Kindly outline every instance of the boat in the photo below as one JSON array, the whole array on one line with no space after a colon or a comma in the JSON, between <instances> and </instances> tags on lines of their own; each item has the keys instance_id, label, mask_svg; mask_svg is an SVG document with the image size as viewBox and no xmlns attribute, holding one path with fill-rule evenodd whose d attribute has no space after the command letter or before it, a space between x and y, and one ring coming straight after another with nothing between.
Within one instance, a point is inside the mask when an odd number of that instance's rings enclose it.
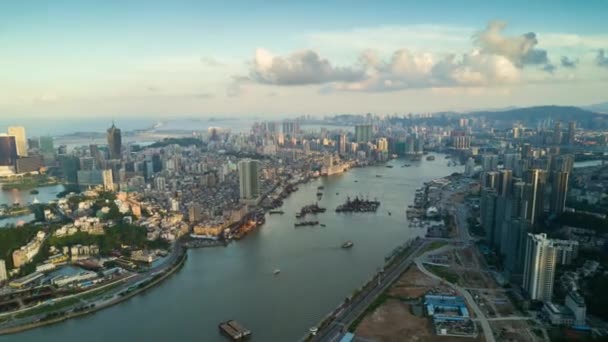
<instances>
[{"instance_id":1,"label":"boat","mask_svg":"<svg viewBox=\"0 0 608 342\"><path fill-rule=\"evenodd\" d=\"M426 157L426 160L429 161L433 161L435 160L435 156L431 155L430 155Z\"/></svg>"},{"instance_id":2,"label":"boat","mask_svg":"<svg viewBox=\"0 0 608 342\"><path fill-rule=\"evenodd\" d=\"M348 241L344 243L341 247L344 249L348 249L354 246L354 243L352 241Z\"/></svg>"},{"instance_id":3,"label":"boat","mask_svg":"<svg viewBox=\"0 0 608 342\"><path fill-rule=\"evenodd\" d=\"M357 180L353 181L356 183L359 181Z\"/></svg>"},{"instance_id":4,"label":"boat","mask_svg":"<svg viewBox=\"0 0 608 342\"><path fill-rule=\"evenodd\" d=\"M280 210L273 210L269 211L270 216L271 215L278 214L283 215L284 213L284 211Z\"/></svg>"},{"instance_id":5,"label":"boat","mask_svg":"<svg viewBox=\"0 0 608 342\"><path fill-rule=\"evenodd\" d=\"M390 216L393 214L389 211L388 214Z\"/></svg>"},{"instance_id":6,"label":"boat","mask_svg":"<svg viewBox=\"0 0 608 342\"><path fill-rule=\"evenodd\" d=\"M387 165L384 167L388 168L392 168L395 166L391 165Z\"/></svg>"},{"instance_id":7,"label":"boat","mask_svg":"<svg viewBox=\"0 0 608 342\"><path fill-rule=\"evenodd\" d=\"M324 188L324 186L318 186L317 189L319 190L323 190Z\"/></svg>"},{"instance_id":8,"label":"boat","mask_svg":"<svg viewBox=\"0 0 608 342\"><path fill-rule=\"evenodd\" d=\"M312 336L316 336L317 332L318 332L318 328L314 327L311 327L309 330L309 331Z\"/></svg>"},{"instance_id":9,"label":"boat","mask_svg":"<svg viewBox=\"0 0 608 342\"><path fill-rule=\"evenodd\" d=\"M321 227L326 227L326 225L324 224L320 224Z\"/></svg>"},{"instance_id":10,"label":"boat","mask_svg":"<svg viewBox=\"0 0 608 342\"><path fill-rule=\"evenodd\" d=\"M339 192L336 192L336 195L339 195Z\"/></svg>"},{"instance_id":11,"label":"boat","mask_svg":"<svg viewBox=\"0 0 608 342\"><path fill-rule=\"evenodd\" d=\"M35 189L34 189L30 191L30 194L35 195L39 194L39 191Z\"/></svg>"},{"instance_id":12,"label":"boat","mask_svg":"<svg viewBox=\"0 0 608 342\"><path fill-rule=\"evenodd\" d=\"M377 178L381 178L383 176L381 175L376 175Z\"/></svg>"},{"instance_id":13,"label":"boat","mask_svg":"<svg viewBox=\"0 0 608 342\"><path fill-rule=\"evenodd\" d=\"M277 270L276 268L273 272L274 275L278 275L281 271L281 270L277 268Z\"/></svg>"}]
</instances>

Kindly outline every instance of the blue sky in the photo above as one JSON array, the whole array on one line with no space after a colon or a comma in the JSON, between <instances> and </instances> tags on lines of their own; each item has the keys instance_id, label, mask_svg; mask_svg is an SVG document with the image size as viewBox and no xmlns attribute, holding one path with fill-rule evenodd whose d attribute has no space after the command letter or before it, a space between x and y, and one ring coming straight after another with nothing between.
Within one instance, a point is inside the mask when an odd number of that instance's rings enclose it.
<instances>
[{"instance_id":1,"label":"blue sky","mask_svg":"<svg viewBox=\"0 0 608 342\"><path fill-rule=\"evenodd\" d=\"M599 50L608 48L607 2L603 1L513 1L507 2L473 1L310 1L303 2L257 1L208 2L202 1L57 1L5 1L0 5L0 112L10 115L43 116L80 116L119 115L164 117L184 115L285 114L329 114L339 112L395 113L542 104L586 104L608 100L602 89L608 87L608 64Z\"/></svg>"}]
</instances>

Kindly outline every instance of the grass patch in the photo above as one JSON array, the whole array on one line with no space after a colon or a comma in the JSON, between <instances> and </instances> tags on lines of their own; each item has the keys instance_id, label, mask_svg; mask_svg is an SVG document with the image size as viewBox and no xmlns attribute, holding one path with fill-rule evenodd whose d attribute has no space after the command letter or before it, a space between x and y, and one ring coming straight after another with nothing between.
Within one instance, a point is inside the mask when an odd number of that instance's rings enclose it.
<instances>
[{"instance_id":1,"label":"grass patch","mask_svg":"<svg viewBox=\"0 0 608 342\"><path fill-rule=\"evenodd\" d=\"M445 267L438 266L432 265L425 265L425 269L426 268L433 273L438 276L442 278L448 282L455 284L458 284L460 280L460 276L450 271L449 268Z\"/></svg>"},{"instance_id":2,"label":"grass patch","mask_svg":"<svg viewBox=\"0 0 608 342\"><path fill-rule=\"evenodd\" d=\"M438 249L448 244L447 242L443 241L434 241L425 247L421 253L421 254Z\"/></svg>"},{"instance_id":3,"label":"grass patch","mask_svg":"<svg viewBox=\"0 0 608 342\"><path fill-rule=\"evenodd\" d=\"M70 306L75 304L81 300L78 298L72 298L57 302L51 305L43 305L27 311L16 314L15 318L19 319L40 314L53 312Z\"/></svg>"},{"instance_id":4,"label":"grass patch","mask_svg":"<svg viewBox=\"0 0 608 342\"><path fill-rule=\"evenodd\" d=\"M379 307L392 297L385 291L378 296L367 308L359 317L352 322L348 328L348 332L354 332L363 319L369 314L372 313Z\"/></svg>"}]
</instances>

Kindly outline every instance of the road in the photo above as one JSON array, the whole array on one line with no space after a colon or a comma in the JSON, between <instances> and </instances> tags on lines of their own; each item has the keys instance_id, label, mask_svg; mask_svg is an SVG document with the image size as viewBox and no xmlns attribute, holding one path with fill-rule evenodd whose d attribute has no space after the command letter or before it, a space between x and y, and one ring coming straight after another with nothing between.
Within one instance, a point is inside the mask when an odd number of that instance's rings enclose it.
<instances>
[{"instance_id":1,"label":"road","mask_svg":"<svg viewBox=\"0 0 608 342\"><path fill-rule=\"evenodd\" d=\"M476 320L480 322L486 342L496 342L488 320L483 313L483 311L479 307L468 291L458 285L447 282L446 280L429 271L424 267L423 262L428 255L437 253L441 253L453 247L451 246L445 246L439 249L427 252L417 258L415 262L419 270L428 276L443 282L454 289L458 293L462 295L473 310L477 318Z\"/></svg>"},{"instance_id":2,"label":"road","mask_svg":"<svg viewBox=\"0 0 608 342\"><path fill-rule=\"evenodd\" d=\"M416 254L430 242L424 239L420 239L413 243L411 248L414 248L400 263L396 264L389 269L385 269L377 285L353 298L346 308L342 309L327 327L319 331L313 341L325 341L329 342L337 340L348 327L354 321L365 312L365 311L374 300L397 280L402 273L411 265Z\"/></svg>"},{"instance_id":3,"label":"road","mask_svg":"<svg viewBox=\"0 0 608 342\"><path fill-rule=\"evenodd\" d=\"M119 295L120 292L149 278L154 274L165 270L174 265L180 255L184 252L181 243L177 242L174 246L172 253L160 264L152 268L145 273L137 273L122 279L123 285L110 291L102 293L98 296L94 298L86 300L81 300L70 306L61 309L62 312L72 312L75 308L93 304L97 307L102 308L122 299ZM41 314L24 317L25 318L11 320L3 323L0 329L5 329L37 322L46 317L51 312L46 312ZM88 291L55 299L54 302L58 302L72 298L82 296L89 292L95 291L110 285L107 284L102 286L93 288ZM15 312L5 313L7 315L15 314ZM20 312L35 308L31 307L26 310Z\"/></svg>"}]
</instances>

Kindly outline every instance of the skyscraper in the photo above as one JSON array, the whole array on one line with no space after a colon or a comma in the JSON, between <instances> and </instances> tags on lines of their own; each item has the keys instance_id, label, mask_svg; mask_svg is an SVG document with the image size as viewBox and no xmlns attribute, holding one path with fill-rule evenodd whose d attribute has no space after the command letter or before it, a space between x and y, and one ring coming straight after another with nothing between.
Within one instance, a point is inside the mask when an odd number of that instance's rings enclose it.
<instances>
[{"instance_id":1,"label":"skyscraper","mask_svg":"<svg viewBox=\"0 0 608 342\"><path fill-rule=\"evenodd\" d=\"M561 123L560 121L557 121L553 132L552 143L555 145L561 145L562 140Z\"/></svg>"},{"instance_id":2,"label":"skyscraper","mask_svg":"<svg viewBox=\"0 0 608 342\"><path fill-rule=\"evenodd\" d=\"M345 155L346 153L346 151L347 139L345 134L340 134L339 139L339 148L338 148L340 156L341 155Z\"/></svg>"},{"instance_id":3,"label":"skyscraper","mask_svg":"<svg viewBox=\"0 0 608 342\"><path fill-rule=\"evenodd\" d=\"M239 161L238 166L239 177L240 195L241 200L248 201L257 201L260 194L259 173L260 164L258 161L250 159L246 159Z\"/></svg>"},{"instance_id":4,"label":"skyscraper","mask_svg":"<svg viewBox=\"0 0 608 342\"><path fill-rule=\"evenodd\" d=\"M558 250L563 245L555 243L544 234L528 234L526 245L526 251L524 263L523 286L532 300L551 301L556 267Z\"/></svg>"},{"instance_id":5,"label":"skyscraper","mask_svg":"<svg viewBox=\"0 0 608 342\"><path fill-rule=\"evenodd\" d=\"M27 146L27 141L26 137L25 128L21 126L9 126L8 129L8 136L14 136L15 138L16 147L17 151L17 156L24 157L28 155Z\"/></svg>"},{"instance_id":6,"label":"skyscraper","mask_svg":"<svg viewBox=\"0 0 608 342\"><path fill-rule=\"evenodd\" d=\"M360 124L355 126L355 141L358 143L366 143L372 140L373 133L371 124Z\"/></svg>"},{"instance_id":7,"label":"skyscraper","mask_svg":"<svg viewBox=\"0 0 608 342\"><path fill-rule=\"evenodd\" d=\"M533 169L527 171L526 178L526 183L525 200L527 204L526 214L525 218L533 225L540 217L544 211L544 199L546 179L546 171L539 169Z\"/></svg>"},{"instance_id":8,"label":"skyscraper","mask_svg":"<svg viewBox=\"0 0 608 342\"><path fill-rule=\"evenodd\" d=\"M568 172L557 171L552 173L552 182L550 202L550 210L551 214L559 215L564 211L567 195L569 176Z\"/></svg>"},{"instance_id":9,"label":"skyscraper","mask_svg":"<svg viewBox=\"0 0 608 342\"><path fill-rule=\"evenodd\" d=\"M121 149L122 145L121 140L121 130L115 127L114 122L111 127L107 131L108 150L109 150L110 159L121 159Z\"/></svg>"},{"instance_id":10,"label":"skyscraper","mask_svg":"<svg viewBox=\"0 0 608 342\"><path fill-rule=\"evenodd\" d=\"M0 260L0 282L3 282L7 280L7 274L5 260L1 259Z\"/></svg>"},{"instance_id":11,"label":"skyscraper","mask_svg":"<svg viewBox=\"0 0 608 342\"><path fill-rule=\"evenodd\" d=\"M570 122L569 123L568 130L567 134L568 134L567 138L567 142L569 145L573 145L575 142L576 124L576 122L572 121Z\"/></svg>"},{"instance_id":12,"label":"skyscraper","mask_svg":"<svg viewBox=\"0 0 608 342\"><path fill-rule=\"evenodd\" d=\"M4 134L0 134L0 166L14 166L17 156L17 151L16 146L15 137Z\"/></svg>"},{"instance_id":13,"label":"skyscraper","mask_svg":"<svg viewBox=\"0 0 608 342\"><path fill-rule=\"evenodd\" d=\"M496 171L498 168L498 155L494 154L485 154L483 155L482 156L482 167L484 172L492 171Z\"/></svg>"},{"instance_id":14,"label":"skyscraper","mask_svg":"<svg viewBox=\"0 0 608 342\"><path fill-rule=\"evenodd\" d=\"M39 142L40 150L43 154L54 154L55 152L54 147L53 138L49 136L43 136L39 138Z\"/></svg>"}]
</instances>

